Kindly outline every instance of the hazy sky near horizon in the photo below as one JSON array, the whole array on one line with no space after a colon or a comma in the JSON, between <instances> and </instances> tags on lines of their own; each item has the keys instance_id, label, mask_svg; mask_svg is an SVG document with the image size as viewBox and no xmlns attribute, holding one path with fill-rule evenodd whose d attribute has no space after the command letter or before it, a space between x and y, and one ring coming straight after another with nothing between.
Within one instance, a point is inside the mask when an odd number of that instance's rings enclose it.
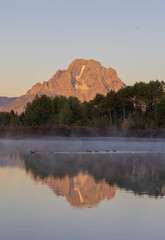
<instances>
[{"instance_id":1,"label":"hazy sky near horizon","mask_svg":"<svg viewBox=\"0 0 165 240\"><path fill-rule=\"evenodd\" d=\"M126 85L133 85L136 81L165 80L165 0L83 0L84 1L75 0L0 0L0 85L0 96L19 96L27 92L35 83L49 80L58 69L66 69L71 62L77 58L94 59L101 62L102 66L115 68L119 77Z\"/></svg>"}]
</instances>

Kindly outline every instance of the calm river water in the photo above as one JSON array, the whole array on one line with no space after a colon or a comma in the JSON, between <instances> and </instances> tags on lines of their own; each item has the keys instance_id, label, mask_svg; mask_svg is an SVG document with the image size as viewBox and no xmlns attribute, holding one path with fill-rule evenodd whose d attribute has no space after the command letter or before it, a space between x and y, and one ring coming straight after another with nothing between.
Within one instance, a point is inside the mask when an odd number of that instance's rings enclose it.
<instances>
[{"instance_id":1,"label":"calm river water","mask_svg":"<svg viewBox=\"0 0 165 240\"><path fill-rule=\"evenodd\" d=\"M0 140L0 240L62 240L66 239L71 240L82 240L86 239L93 240L144 240L165 240L165 197L165 141L161 140L100 138L59 138L52 140Z\"/></svg>"}]
</instances>

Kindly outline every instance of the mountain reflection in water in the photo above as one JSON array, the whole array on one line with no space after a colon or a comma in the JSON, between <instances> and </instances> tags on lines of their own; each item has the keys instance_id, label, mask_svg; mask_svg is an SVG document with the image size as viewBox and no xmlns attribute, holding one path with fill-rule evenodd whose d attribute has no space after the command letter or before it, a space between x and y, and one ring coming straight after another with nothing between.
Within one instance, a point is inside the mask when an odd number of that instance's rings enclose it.
<instances>
[{"instance_id":1,"label":"mountain reflection in water","mask_svg":"<svg viewBox=\"0 0 165 240\"><path fill-rule=\"evenodd\" d=\"M109 200L114 197L117 189L119 188L128 191L132 191L136 194L142 195L143 194L148 194L149 196L162 197L165 193L165 162L163 154L125 154L109 155L97 154L93 155L55 154L37 154L33 155L27 154L21 154L20 158L24 161L26 172L30 174L35 181L42 181L50 187L56 195L65 196L71 205L78 207L87 206L92 206L107 198Z\"/></svg>"},{"instance_id":2,"label":"mountain reflection in water","mask_svg":"<svg viewBox=\"0 0 165 240\"><path fill-rule=\"evenodd\" d=\"M43 183L48 185L57 196L64 196L71 205L78 208L95 206L100 202L106 199L109 200L115 197L116 192L118 188L123 189L126 191L131 191L135 194L141 195L146 194L153 197L163 197L165 193L165 164L164 155L156 153L148 154L109 154L39 154L18 153L6 157L6 163L11 166L16 165L17 167L24 168L28 175L35 181L40 181ZM0 162L1 168L5 163L0 158Z\"/></svg>"},{"instance_id":3,"label":"mountain reflection in water","mask_svg":"<svg viewBox=\"0 0 165 240\"><path fill-rule=\"evenodd\" d=\"M105 200L103 199L107 199L109 200L114 197L117 189L117 185L111 186L104 181L98 182L96 182L94 178L91 176L87 174L80 173L76 176L72 177L66 176L61 178L57 177L57 178L50 176L44 178L43 183L47 184L53 191L55 195L60 196L64 196L71 205L75 207L80 208L84 206L91 207L98 204L99 202ZM34 179L34 175L30 172L32 179ZM40 178L35 178L36 182L38 179L40 182Z\"/></svg>"}]
</instances>

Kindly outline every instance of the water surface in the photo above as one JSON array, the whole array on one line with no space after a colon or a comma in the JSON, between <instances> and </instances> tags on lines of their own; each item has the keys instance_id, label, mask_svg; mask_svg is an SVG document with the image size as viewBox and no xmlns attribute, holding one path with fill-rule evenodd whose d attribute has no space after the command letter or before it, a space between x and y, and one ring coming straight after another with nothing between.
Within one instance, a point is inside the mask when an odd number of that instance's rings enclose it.
<instances>
[{"instance_id":1,"label":"water surface","mask_svg":"<svg viewBox=\"0 0 165 240\"><path fill-rule=\"evenodd\" d=\"M1 192L0 205L0 239L5 240L25 240L34 239L38 240L69 239L128 239L165 239L165 231L164 227L165 217L165 140L125 139L99 138L95 139L91 138L73 139L59 138L53 141L31 140L20 140L16 141L8 140L0 141L0 188Z\"/></svg>"}]
</instances>

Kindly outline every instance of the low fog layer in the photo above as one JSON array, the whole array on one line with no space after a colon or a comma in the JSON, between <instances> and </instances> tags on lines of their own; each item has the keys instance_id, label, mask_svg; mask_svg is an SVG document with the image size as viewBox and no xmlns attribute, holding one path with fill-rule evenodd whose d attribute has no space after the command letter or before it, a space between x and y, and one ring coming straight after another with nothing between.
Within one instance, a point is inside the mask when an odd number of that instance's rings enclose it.
<instances>
[{"instance_id":1,"label":"low fog layer","mask_svg":"<svg viewBox=\"0 0 165 240\"><path fill-rule=\"evenodd\" d=\"M114 150L118 151L115 153L122 152L160 152L165 153L165 140L151 139L116 138L58 138L54 140L45 140L47 141L39 140L0 140L0 149L1 155L3 154L17 152L28 152L32 151L40 153L49 153L49 151L54 152L82 152L93 151L91 152L99 151L103 151L103 152L107 150L111 152Z\"/></svg>"}]
</instances>

